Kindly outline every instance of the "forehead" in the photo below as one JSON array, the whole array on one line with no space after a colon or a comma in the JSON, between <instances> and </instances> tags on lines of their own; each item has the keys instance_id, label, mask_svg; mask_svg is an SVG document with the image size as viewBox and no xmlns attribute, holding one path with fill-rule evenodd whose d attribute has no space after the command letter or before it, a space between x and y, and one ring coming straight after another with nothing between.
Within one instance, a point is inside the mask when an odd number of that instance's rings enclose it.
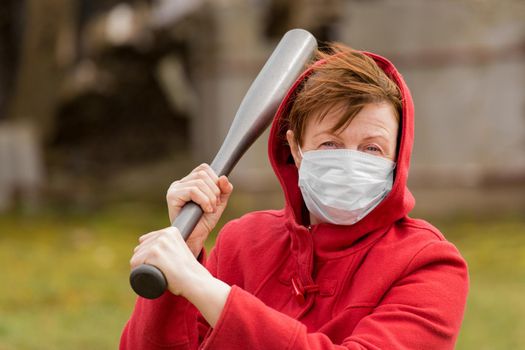
<instances>
[{"instance_id":1,"label":"forehead","mask_svg":"<svg viewBox=\"0 0 525 350\"><path fill-rule=\"evenodd\" d=\"M339 104L322 108L307 118L305 128L305 138L314 134L325 133L344 134L350 132L368 132L375 131L387 135L391 135L395 138L397 137L398 123L397 118L392 105L387 102L382 102L378 103L371 103L364 105L362 109L352 118L350 122L341 124L341 120L348 113L345 104ZM338 130L333 130L338 125L342 126Z\"/></svg>"}]
</instances>

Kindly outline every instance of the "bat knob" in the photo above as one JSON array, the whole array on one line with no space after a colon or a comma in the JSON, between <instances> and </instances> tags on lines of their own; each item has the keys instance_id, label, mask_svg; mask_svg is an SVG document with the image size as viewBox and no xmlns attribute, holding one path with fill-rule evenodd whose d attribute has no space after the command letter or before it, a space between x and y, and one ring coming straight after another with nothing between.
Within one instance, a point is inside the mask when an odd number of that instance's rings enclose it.
<instances>
[{"instance_id":1,"label":"bat knob","mask_svg":"<svg viewBox=\"0 0 525 350\"><path fill-rule=\"evenodd\" d=\"M139 295L148 299L155 299L161 296L167 288L167 282L164 274L159 269L154 266L146 264L143 264L133 269L130 275L130 283L133 290Z\"/></svg>"}]
</instances>

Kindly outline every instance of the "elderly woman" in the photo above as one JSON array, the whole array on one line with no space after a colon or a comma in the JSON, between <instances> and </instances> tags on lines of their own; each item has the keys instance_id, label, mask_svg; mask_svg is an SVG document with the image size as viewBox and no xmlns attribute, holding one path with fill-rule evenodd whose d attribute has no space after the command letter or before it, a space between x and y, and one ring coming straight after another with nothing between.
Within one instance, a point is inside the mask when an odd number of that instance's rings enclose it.
<instances>
[{"instance_id":1,"label":"elderly woman","mask_svg":"<svg viewBox=\"0 0 525 350\"><path fill-rule=\"evenodd\" d=\"M406 186L413 139L413 105L409 91L401 76L389 61L374 54L356 51L342 45L332 45L330 53L318 53L317 59L296 82L282 103L274 119L269 140L269 158L282 187L286 203L284 209L250 213L224 226L208 258L204 258L203 243L225 209L233 187L226 177L219 177L204 163L184 178L172 184L167 194L170 219L174 220L183 205L191 200L199 204L205 213L187 242L183 241L175 228L166 228L142 236L131 260L131 267L146 263L159 267L166 275L170 290L157 300L138 299L133 314L122 334L121 349L318 349L453 349L460 328L468 289L467 267L456 248L430 223L407 216L416 202Z\"/></svg>"}]
</instances>

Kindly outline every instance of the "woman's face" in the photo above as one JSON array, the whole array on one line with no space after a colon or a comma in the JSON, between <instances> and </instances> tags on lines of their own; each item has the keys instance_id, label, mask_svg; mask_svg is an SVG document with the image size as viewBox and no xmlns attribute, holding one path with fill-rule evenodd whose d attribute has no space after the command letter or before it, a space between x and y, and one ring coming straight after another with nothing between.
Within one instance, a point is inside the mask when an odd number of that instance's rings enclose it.
<instances>
[{"instance_id":1,"label":"woman's face","mask_svg":"<svg viewBox=\"0 0 525 350\"><path fill-rule=\"evenodd\" d=\"M301 149L303 153L313 150L348 149L360 151L395 161L398 130L398 123L392 106L386 102L365 105L346 128L335 132L330 131L337 123L343 110L343 105L335 106L328 111L325 118L321 120L312 115L306 122ZM301 157L292 131L288 130L286 135L297 167L301 165Z\"/></svg>"}]
</instances>

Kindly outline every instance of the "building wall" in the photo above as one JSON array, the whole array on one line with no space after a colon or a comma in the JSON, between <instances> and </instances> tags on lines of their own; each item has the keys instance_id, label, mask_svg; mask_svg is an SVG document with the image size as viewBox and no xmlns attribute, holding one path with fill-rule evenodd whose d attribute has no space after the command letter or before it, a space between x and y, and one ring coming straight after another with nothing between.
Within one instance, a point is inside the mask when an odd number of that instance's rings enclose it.
<instances>
[{"instance_id":1,"label":"building wall","mask_svg":"<svg viewBox=\"0 0 525 350\"><path fill-rule=\"evenodd\" d=\"M422 212L447 214L464 211L483 212L513 211L522 213L525 208L525 4L518 1L427 1L404 0L400 1L352 1L346 3L345 17L338 28L342 41L356 48L373 51L384 55L393 61L404 76L413 94L416 113L416 134L409 185L415 194Z\"/></svg>"},{"instance_id":2,"label":"building wall","mask_svg":"<svg viewBox=\"0 0 525 350\"><path fill-rule=\"evenodd\" d=\"M521 174L525 181L525 21L509 6L476 7L476 1L442 1L438 2L405 0L401 1L348 2L346 23L341 26L341 36L343 41L355 47L382 53L391 58L405 77L414 97L416 109L416 139L413 161L413 183L429 186L433 184L475 186L502 179L513 181Z\"/></svg>"}]
</instances>

